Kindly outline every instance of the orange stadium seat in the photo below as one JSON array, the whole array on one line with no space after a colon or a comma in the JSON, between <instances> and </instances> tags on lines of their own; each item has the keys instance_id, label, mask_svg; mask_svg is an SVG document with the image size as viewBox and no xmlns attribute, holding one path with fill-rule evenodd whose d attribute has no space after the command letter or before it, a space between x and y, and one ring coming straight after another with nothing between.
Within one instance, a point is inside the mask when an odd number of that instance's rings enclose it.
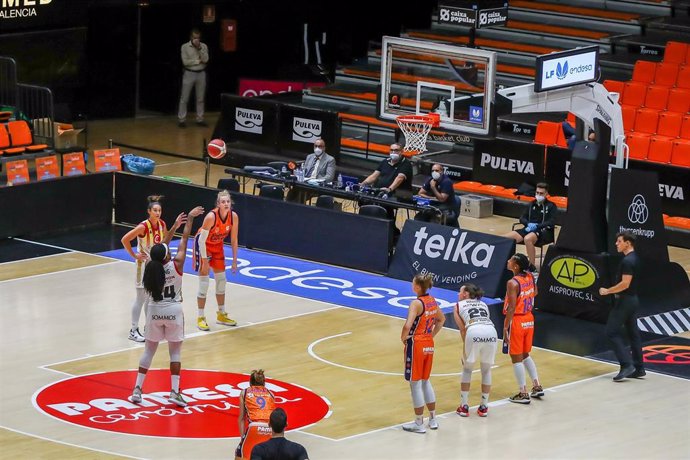
<instances>
[{"instance_id":1,"label":"orange stadium seat","mask_svg":"<svg viewBox=\"0 0 690 460\"><path fill-rule=\"evenodd\" d=\"M671 164L677 166L690 167L690 140L680 139L675 141L674 140L674 144L671 159Z\"/></svg>"},{"instance_id":2,"label":"orange stadium seat","mask_svg":"<svg viewBox=\"0 0 690 460\"><path fill-rule=\"evenodd\" d=\"M663 62L657 64L656 69L654 84L662 86L672 87L676 85L676 81L679 71L679 64L675 63L669 63Z\"/></svg>"},{"instance_id":3,"label":"orange stadium seat","mask_svg":"<svg viewBox=\"0 0 690 460\"><path fill-rule=\"evenodd\" d=\"M673 146L673 140L671 139L652 137L650 142L647 160L662 163L670 163Z\"/></svg>"},{"instance_id":4,"label":"orange stadium seat","mask_svg":"<svg viewBox=\"0 0 690 460\"><path fill-rule=\"evenodd\" d=\"M623 126L625 131L632 131L635 122L637 107L629 105L622 105L622 110Z\"/></svg>"},{"instance_id":5,"label":"orange stadium seat","mask_svg":"<svg viewBox=\"0 0 690 460\"><path fill-rule=\"evenodd\" d=\"M671 63L682 64L686 62L686 58L688 51L688 44L680 42L669 41L666 45L663 60L663 62L667 63Z\"/></svg>"},{"instance_id":6,"label":"orange stadium seat","mask_svg":"<svg viewBox=\"0 0 690 460\"><path fill-rule=\"evenodd\" d=\"M679 72L677 77L676 86L680 88L690 88L690 62L680 68Z\"/></svg>"},{"instance_id":7,"label":"orange stadium seat","mask_svg":"<svg viewBox=\"0 0 690 460\"><path fill-rule=\"evenodd\" d=\"M625 88L622 101L623 104L630 105L637 107L643 106L646 96L648 84L642 83L632 81L625 84Z\"/></svg>"},{"instance_id":8,"label":"orange stadium seat","mask_svg":"<svg viewBox=\"0 0 690 460\"><path fill-rule=\"evenodd\" d=\"M686 115L683 117L683 121L681 127L679 136L680 138L690 140L690 115Z\"/></svg>"},{"instance_id":9,"label":"orange stadium seat","mask_svg":"<svg viewBox=\"0 0 690 460\"><path fill-rule=\"evenodd\" d=\"M664 220L664 224L667 226L681 228L688 230L690 230L690 218L686 217L676 216L671 216Z\"/></svg>"},{"instance_id":10,"label":"orange stadium seat","mask_svg":"<svg viewBox=\"0 0 690 460\"><path fill-rule=\"evenodd\" d=\"M559 131L562 131L562 127L560 123L551 122L542 120L538 122L534 142L537 143L547 145L556 145Z\"/></svg>"},{"instance_id":11,"label":"orange stadium seat","mask_svg":"<svg viewBox=\"0 0 690 460\"><path fill-rule=\"evenodd\" d=\"M659 122L657 130L657 137L676 138L680 136L681 127L683 122L683 116L681 113L671 112L661 112L659 116Z\"/></svg>"},{"instance_id":12,"label":"orange stadium seat","mask_svg":"<svg viewBox=\"0 0 690 460\"><path fill-rule=\"evenodd\" d=\"M602 85L610 92L615 92L620 94L619 100L622 99L624 91L625 86L625 82L620 81L616 80L605 80Z\"/></svg>"},{"instance_id":13,"label":"orange stadium seat","mask_svg":"<svg viewBox=\"0 0 690 460\"><path fill-rule=\"evenodd\" d=\"M638 108L635 121L634 130L637 133L655 134L657 130L659 117L659 113L657 110L648 108Z\"/></svg>"},{"instance_id":14,"label":"orange stadium seat","mask_svg":"<svg viewBox=\"0 0 690 460\"><path fill-rule=\"evenodd\" d=\"M483 185L481 182L471 181L459 181L454 184L453 187L456 190L470 192L475 192L480 193L481 187Z\"/></svg>"},{"instance_id":15,"label":"orange stadium seat","mask_svg":"<svg viewBox=\"0 0 690 460\"><path fill-rule=\"evenodd\" d=\"M649 108L661 110L666 110L667 104L669 97L669 87L659 86L655 84L648 87L647 91L644 105Z\"/></svg>"},{"instance_id":16,"label":"orange stadium seat","mask_svg":"<svg viewBox=\"0 0 690 460\"><path fill-rule=\"evenodd\" d=\"M8 154L18 154L26 152L37 152L45 149L49 146L46 144L33 145L33 137L28 124L26 121L21 120L9 122L7 126L12 144L12 148L7 149L4 151Z\"/></svg>"},{"instance_id":17,"label":"orange stadium seat","mask_svg":"<svg viewBox=\"0 0 690 460\"><path fill-rule=\"evenodd\" d=\"M556 204L557 207L562 208L567 208L568 198L563 196L549 196L548 199L555 204Z\"/></svg>"},{"instance_id":18,"label":"orange stadium seat","mask_svg":"<svg viewBox=\"0 0 690 460\"><path fill-rule=\"evenodd\" d=\"M504 187L499 185L486 184L479 187L479 192L483 194L498 196L503 196L505 189Z\"/></svg>"},{"instance_id":19,"label":"orange stadium seat","mask_svg":"<svg viewBox=\"0 0 690 460\"><path fill-rule=\"evenodd\" d=\"M568 148L567 140L563 131L562 126L558 131L556 141L556 145L563 148Z\"/></svg>"},{"instance_id":20,"label":"orange stadium seat","mask_svg":"<svg viewBox=\"0 0 690 460\"><path fill-rule=\"evenodd\" d=\"M690 89L686 88L672 88L669 93L669 96L667 104L667 110L674 112L685 113L690 112Z\"/></svg>"},{"instance_id":21,"label":"orange stadium seat","mask_svg":"<svg viewBox=\"0 0 690 460\"><path fill-rule=\"evenodd\" d=\"M655 77L656 67L656 63L654 62L642 60L638 60L635 64L633 70L632 81L637 82L644 83L648 84L653 82Z\"/></svg>"},{"instance_id":22,"label":"orange stadium seat","mask_svg":"<svg viewBox=\"0 0 690 460\"><path fill-rule=\"evenodd\" d=\"M0 155L4 154L4 149L5 149L11 145L9 135L6 129L4 124L0 124Z\"/></svg>"},{"instance_id":23,"label":"orange stadium seat","mask_svg":"<svg viewBox=\"0 0 690 460\"><path fill-rule=\"evenodd\" d=\"M650 137L649 135L634 133L635 132L627 134L626 142L629 148L629 155L630 159L646 160L647 158L650 141Z\"/></svg>"}]
</instances>

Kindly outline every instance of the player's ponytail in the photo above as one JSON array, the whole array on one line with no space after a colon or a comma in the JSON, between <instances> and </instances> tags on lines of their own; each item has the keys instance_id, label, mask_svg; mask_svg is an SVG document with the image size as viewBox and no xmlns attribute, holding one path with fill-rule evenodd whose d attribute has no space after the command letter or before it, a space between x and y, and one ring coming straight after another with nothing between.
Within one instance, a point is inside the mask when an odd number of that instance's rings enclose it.
<instances>
[{"instance_id":1,"label":"player's ponytail","mask_svg":"<svg viewBox=\"0 0 690 460\"><path fill-rule=\"evenodd\" d=\"M421 287L425 294L433 285L433 274L429 272L428 273L415 275L413 282L417 285Z\"/></svg>"},{"instance_id":2,"label":"player's ponytail","mask_svg":"<svg viewBox=\"0 0 690 460\"><path fill-rule=\"evenodd\" d=\"M251 372L250 379L250 385L253 386L264 386L265 384L265 379L264 372L263 368L258 370L254 370Z\"/></svg>"},{"instance_id":3,"label":"player's ponytail","mask_svg":"<svg viewBox=\"0 0 690 460\"><path fill-rule=\"evenodd\" d=\"M163 291L165 283L165 272L163 264L168 251L167 245L163 244L155 244L150 251L150 260L146 265L143 277L143 282L145 290L149 293L154 301L161 301L163 298Z\"/></svg>"}]
</instances>

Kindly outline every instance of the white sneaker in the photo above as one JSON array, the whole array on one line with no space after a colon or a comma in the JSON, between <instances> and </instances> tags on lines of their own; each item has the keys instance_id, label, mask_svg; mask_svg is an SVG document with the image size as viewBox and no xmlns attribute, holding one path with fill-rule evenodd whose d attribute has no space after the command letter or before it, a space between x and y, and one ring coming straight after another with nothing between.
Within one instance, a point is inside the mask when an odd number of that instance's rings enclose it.
<instances>
[{"instance_id":1,"label":"white sneaker","mask_svg":"<svg viewBox=\"0 0 690 460\"><path fill-rule=\"evenodd\" d=\"M430 418L428 422L428 427L432 430L436 430L440 427L439 426L437 419L434 417L435 418Z\"/></svg>"},{"instance_id":2,"label":"white sneaker","mask_svg":"<svg viewBox=\"0 0 690 460\"><path fill-rule=\"evenodd\" d=\"M171 392L168 398L168 401L177 405L181 407L183 407L187 406L187 403L179 392L176 392L171 390Z\"/></svg>"},{"instance_id":3,"label":"white sneaker","mask_svg":"<svg viewBox=\"0 0 690 460\"><path fill-rule=\"evenodd\" d=\"M427 432L423 424L419 426L416 422L412 422L407 424L402 425L402 429L405 431L423 434Z\"/></svg>"},{"instance_id":4,"label":"white sneaker","mask_svg":"<svg viewBox=\"0 0 690 460\"><path fill-rule=\"evenodd\" d=\"M139 386L135 386L135 387L132 394L130 398L130 401L137 404L142 402L142 391L140 387Z\"/></svg>"},{"instance_id":5,"label":"white sneaker","mask_svg":"<svg viewBox=\"0 0 690 460\"><path fill-rule=\"evenodd\" d=\"M139 331L139 327L131 329L130 330L128 339L140 343L145 342L145 338Z\"/></svg>"}]
</instances>

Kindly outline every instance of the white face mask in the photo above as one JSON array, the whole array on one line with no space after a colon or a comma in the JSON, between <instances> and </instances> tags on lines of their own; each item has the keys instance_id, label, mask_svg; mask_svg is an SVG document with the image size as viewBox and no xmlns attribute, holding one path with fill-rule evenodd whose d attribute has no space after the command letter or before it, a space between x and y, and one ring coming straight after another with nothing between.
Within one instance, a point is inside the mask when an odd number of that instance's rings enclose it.
<instances>
[{"instance_id":1,"label":"white face mask","mask_svg":"<svg viewBox=\"0 0 690 460\"><path fill-rule=\"evenodd\" d=\"M323 152L324 151L320 148L316 147L314 149L314 153L317 157L321 155Z\"/></svg>"},{"instance_id":2,"label":"white face mask","mask_svg":"<svg viewBox=\"0 0 690 460\"><path fill-rule=\"evenodd\" d=\"M541 203L545 200L545 196L541 195L536 195L535 197L537 202L540 203Z\"/></svg>"},{"instance_id":3,"label":"white face mask","mask_svg":"<svg viewBox=\"0 0 690 460\"><path fill-rule=\"evenodd\" d=\"M400 158L400 154L396 152L390 152L390 153L389 157L391 161L396 162Z\"/></svg>"},{"instance_id":4,"label":"white face mask","mask_svg":"<svg viewBox=\"0 0 690 460\"><path fill-rule=\"evenodd\" d=\"M432 178L435 180L436 180L440 179L441 175L441 173L437 171L433 171L431 174Z\"/></svg>"}]
</instances>

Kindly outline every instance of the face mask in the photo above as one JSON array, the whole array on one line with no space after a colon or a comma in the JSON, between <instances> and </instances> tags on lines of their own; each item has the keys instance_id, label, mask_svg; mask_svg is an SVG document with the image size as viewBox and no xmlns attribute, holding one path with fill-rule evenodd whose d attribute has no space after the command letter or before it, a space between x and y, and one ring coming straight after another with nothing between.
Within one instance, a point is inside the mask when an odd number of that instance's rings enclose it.
<instances>
[{"instance_id":1,"label":"face mask","mask_svg":"<svg viewBox=\"0 0 690 460\"><path fill-rule=\"evenodd\" d=\"M315 149L314 147L314 153L317 157L321 155L323 152L324 151L320 148L316 147Z\"/></svg>"},{"instance_id":2,"label":"face mask","mask_svg":"<svg viewBox=\"0 0 690 460\"><path fill-rule=\"evenodd\" d=\"M441 173L437 171L433 171L431 174L432 178L435 180L436 180L440 179L441 175Z\"/></svg>"},{"instance_id":3,"label":"face mask","mask_svg":"<svg viewBox=\"0 0 690 460\"><path fill-rule=\"evenodd\" d=\"M396 152L390 152L389 158L390 156L391 161L396 162L400 158L400 154Z\"/></svg>"},{"instance_id":4,"label":"face mask","mask_svg":"<svg viewBox=\"0 0 690 460\"><path fill-rule=\"evenodd\" d=\"M540 203L541 203L545 200L545 196L541 195L536 195L536 197L535 197L537 202Z\"/></svg>"}]
</instances>

